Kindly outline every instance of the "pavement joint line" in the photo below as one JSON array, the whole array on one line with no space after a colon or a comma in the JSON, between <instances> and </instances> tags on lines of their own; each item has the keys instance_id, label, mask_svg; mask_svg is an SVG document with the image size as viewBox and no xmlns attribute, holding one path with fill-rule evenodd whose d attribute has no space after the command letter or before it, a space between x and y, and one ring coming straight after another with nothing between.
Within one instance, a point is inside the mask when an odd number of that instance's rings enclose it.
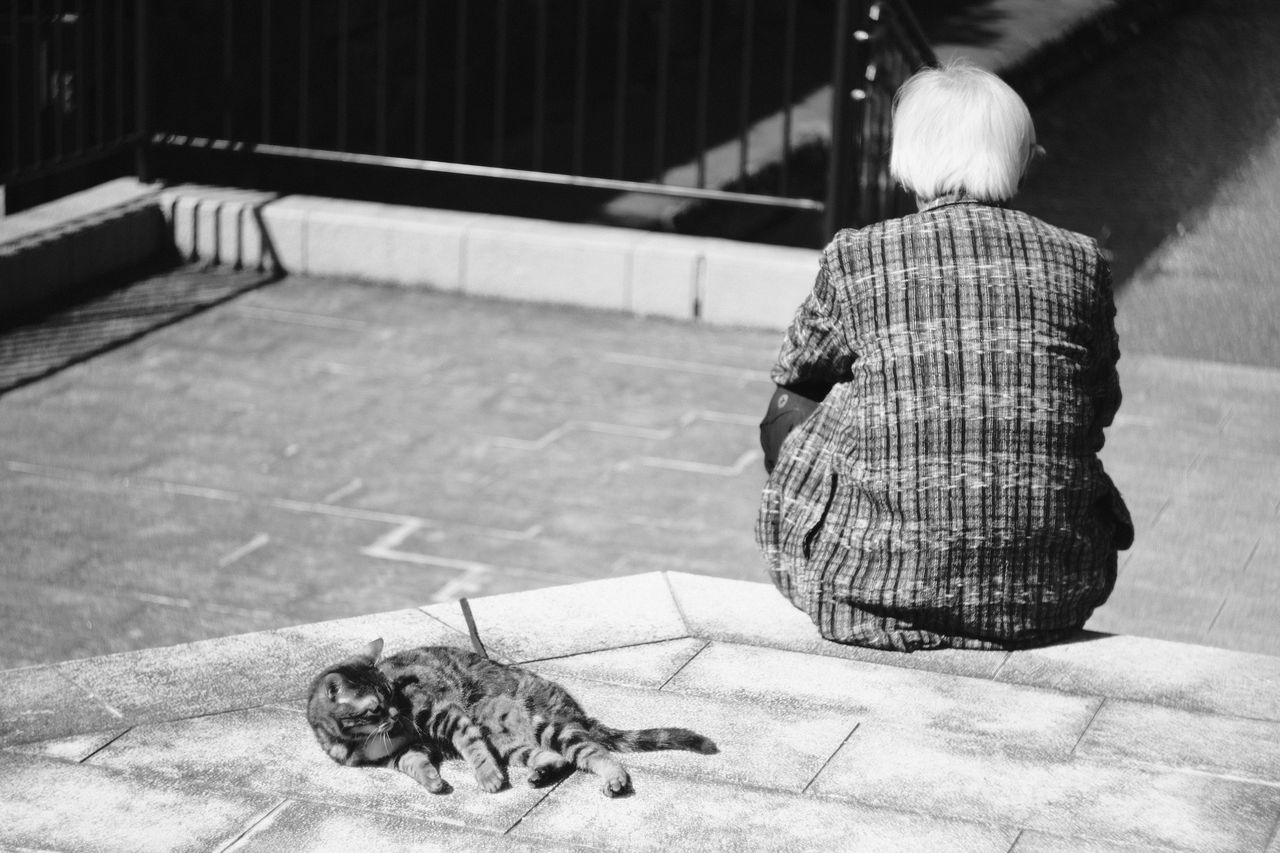
<instances>
[{"instance_id":1,"label":"pavement joint line","mask_svg":"<svg viewBox=\"0 0 1280 853\"><path fill-rule=\"evenodd\" d=\"M492 442L496 445L512 449L527 450L537 450L544 449L561 438L573 432L581 431L651 440L662 440L672 437L675 433L675 429L659 430L598 422L567 421L549 431L538 439L530 440L499 436L492 437Z\"/></svg>"},{"instance_id":2,"label":"pavement joint line","mask_svg":"<svg viewBox=\"0 0 1280 853\"><path fill-rule=\"evenodd\" d=\"M431 597L432 603L443 603L455 600L462 597L473 596L483 591L482 581L491 575L492 571L487 567L478 565L463 572L458 576L448 581L437 590Z\"/></svg>"},{"instance_id":3,"label":"pavement joint line","mask_svg":"<svg viewBox=\"0 0 1280 853\"><path fill-rule=\"evenodd\" d=\"M552 792L559 788L572 774L566 774L563 778L557 779L553 784L549 785L542 789L542 795L533 803L504 830L499 835L499 837L507 837L536 809L544 802L548 799Z\"/></svg>"},{"instance_id":4,"label":"pavement joint line","mask_svg":"<svg viewBox=\"0 0 1280 853\"><path fill-rule=\"evenodd\" d=\"M1130 759L1115 759L1120 764L1135 768L1188 776L1223 780L1243 784L1260 786L1280 790L1280 781L1250 776L1244 776L1192 767L1171 765L1162 763L1130 758ZM1082 760L1088 760L1088 756L1084 756Z\"/></svg>"},{"instance_id":5,"label":"pavement joint line","mask_svg":"<svg viewBox=\"0 0 1280 853\"><path fill-rule=\"evenodd\" d=\"M254 820L235 838L219 849L218 853L233 853L237 848L242 848L245 841L261 827L274 821L275 815L288 805L292 800L288 797L283 797L258 818Z\"/></svg>"},{"instance_id":6,"label":"pavement joint line","mask_svg":"<svg viewBox=\"0 0 1280 853\"><path fill-rule=\"evenodd\" d=\"M861 721L855 723L850 731L836 748L826 759L810 779L803 787L800 792L801 795L806 795L813 784L835 757L848 743L861 726Z\"/></svg>"},{"instance_id":7,"label":"pavement joint line","mask_svg":"<svg viewBox=\"0 0 1280 853\"><path fill-rule=\"evenodd\" d=\"M166 596L159 594L127 590L121 590L116 594L137 599L149 603L181 609L191 610L200 609L231 615L256 617L257 618L274 618L278 615L269 611L247 609L210 602L197 603L189 599Z\"/></svg>"},{"instance_id":8,"label":"pavement joint line","mask_svg":"<svg viewBox=\"0 0 1280 853\"><path fill-rule=\"evenodd\" d=\"M760 416L721 412L710 410L701 410L687 414L682 419L682 425L687 426L698 421L702 421L752 427L757 426L760 420Z\"/></svg>"},{"instance_id":9,"label":"pavement joint line","mask_svg":"<svg viewBox=\"0 0 1280 853\"><path fill-rule=\"evenodd\" d=\"M125 735L132 731L134 727L130 726L121 729L86 755L74 763L80 764L84 764Z\"/></svg>"},{"instance_id":10,"label":"pavement joint line","mask_svg":"<svg viewBox=\"0 0 1280 853\"><path fill-rule=\"evenodd\" d=\"M1089 719L1081 731L1079 736L1069 752L1067 758L1074 758L1080 745L1100 713L1107 702L1107 696L1099 697L1098 703Z\"/></svg>"},{"instance_id":11,"label":"pavement joint line","mask_svg":"<svg viewBox=\"0 0 1280 853\"><path fill-rule=\"evenodd\" d=\"M728 466L659 457L639 457L636 461L640 464L649 467L692 473L729 477L740 476L754 462L761 457L761 450L747 450L735 462Z\"/></svg>"},{"instance_id":12,"label":"pavement joint line","mask_svg":"<svg viewBox=\"0 0 1280 853\"><path fill-rule=\"evenodd\" d=\"M705 410L695 410L683 413L677 420L677 426L664 429L658 429L602 422L570 420L550 430L537 439L529 440L503 436L494 436L490 438L494 445L519 450L541 450L569 434L580 431L658 441L668 440L676 436L680 430L700 421L746 426L755 426L759 419L754 416Z\"/></svg>"},{"instance_id":13,"label":"pavement joint line","mask_svg":"<svg viewBox=\"0 0 1280 853\"><path fill-rule=\"evenodd\" d=\"M57 674L95 702L113 716L121 720L125 719L125 714L107 702L63 670L64 663L52 664L54 670Z\"/></svg>"},{"instance_id":14,"label":"pavement joint line","mask_svg":"<svg viewBox=\"0 0 1280 853\"><path fill-rule=\"evenodd\" d=\"M399 527L415 522L421 527L464 529L499 538L521 541L535 538L542 533L542 525L534 524L520 530L469 524L464 522L455 523L415 516L349 507L334 504L309 502L290 499L276 498L266 502L271 506L293 512L319 514L356 520L390 524Z\"/></svg>"},{"instance_id":15,"label":"pavement joint line","mask_svg":"<svg viewBox=\"0 0 1280 853\"><path fill-rule=\"evenodd\" d=\"M669 572L662 571L662 578L680 619L686 635L690 637L695 636L690 622L671 581Z\"/></svg>"},{"instance_id":16,"label":"pavement joint line","mask_svg":"<svg viewBox=\"0 0 1280 853\"><path fill-rule=\"evenodd\" d=\"M248 542L219 559L217 564L219 568L225 568L265 546L271 541L269 535L265 533L259 533Z\"/></svg>"},{"instance_id":17,"label":"pavement joint line","mask_svg":"<svg viewBox=\"0 0 1280 853\"><path fill-rule=\"evenodd\" d=\"M609 363L671 371L732 378L742 381L770 381L767 370L735 368L724 366L627 353L607 352L600 354L601 361Z\"/></svg>"},{"instance_id":18,"label":"pavement joint line","mask_svg":"<svg viewBox=\"0 0 1280 853\"><path fill-rule=\"evenodd\" d=\"M464 569L485 564L471 563L395 549L384 541L394 534L399 535L396 544L423 527L445 528L450 527L471 530L484 535L516 541L532 540L541 534L543 527L539 524L516 530L465 524L452 524L405 515L278 498L261 501L246 495L217 489L171 483L167 481L154 481L98 475L92 472L9 461L5 465L16 473L45 477L92 486L107 484L126 488L142 488L167 493L234 502L256 503L292 512L311 513L350 519L395 525L395 529L360 551L368 556L404 562ZM414 524L412 531L404 529Z\"/></svg>"},{"instance_id":19,"label":"pavement joint line","mask_svg":"<svg viewBox=\"0 0 1280 853\"><path fill-rule=\"evenodd\" d=\"M1277 848L1280 844L1280 816L1277 816L1277 818L1271 834L1269 837L1269 844L1265 849L1269 851Z\"/></svg>"},{"instance_id":20,"label":"pavement joint line","mask_svg":"<svg viewBox=\"0 0 1280 853\"><path fill-rule=\"evenodd\" d=\"M325 496L320 501L325 504L336 504L341 500L359 491L363 488L364 484L362 479L357 477L345 485Z\"/></svg>"},{"instance_id":21,"label":"pavement joint line","mask_svg":"<svg viewBox=\"0 0 1280 853\"><path fill-rule=\"evenodd\" d=\"M1224 596L1207 628L1203 632L1202 636L1206 638L1212 633L1214 627L1226 606L1228 602L1228 598Z\"/></svg>"},{"instance_id":22,"label":"pavement joint line","mask_svg":"<svg viewBox=\"0 0 1280 853\"><path fill-rule=\"evenodd\" d=\"M263 306L239 304L235 306L237 313L252 319L266 320L320 328L362 331L374 325L365 321L328 315L294 311Z\"/></svg>"},{"instance_id":23,"label":"pavement joint line","mask_svg":"<svg viewBox=\"0 0 1280 853\"><path fill-rule=\"evenodd\" d=\"M701 532L709 529L707 524L689 521L682 518L660 518L638 514L631 514L620 517L624 523L651 528L692 532Z\"/></svg>"},{"instance_id":24,"label":"pavement joint line","mask_svg":"<svg viewBox=\"0 0 1280 853\"><path fill-rule=\"evenodd\" d=\"M660 692L664 690L670 682L704 651L713 643L709 640L704 640L701 646L674 671L657 689ZM678 603L676 608L680 610ZM681 615L683 619L683 613L681 610Z\"/></svg>"},{"instance_id":25,"label":"pavement joint line","mask_svg":"<svg viewBox=\"0 0 1280 853\"><path fill-rule=\"evenodd\" d=\"M1258 537L1253 546L1253 547L1241 566L1240 573L1243 574L1248 571L1249 566L1260 547L1262 542L1262 538Z\"/></svg>"}]
</instances>

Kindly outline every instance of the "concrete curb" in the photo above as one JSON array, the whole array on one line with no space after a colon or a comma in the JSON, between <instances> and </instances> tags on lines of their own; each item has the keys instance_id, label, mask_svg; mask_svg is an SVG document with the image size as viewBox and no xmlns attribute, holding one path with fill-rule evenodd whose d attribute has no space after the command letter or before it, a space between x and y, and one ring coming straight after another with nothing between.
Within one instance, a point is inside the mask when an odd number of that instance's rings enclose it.
<instances>
[{"instance_id":1,"label":"concrete curb","mask_svg":"<svg viewBox=\"0 0 1280 853\"><path fill-rule=\"evenodd\" d=\"M0 317L11 317L57 298L99 276L134 267L158 255L166 246L163 223L156 201L159 189L129 178L113 181L0 220Z\"/></svg>"},{"instance_id":2,"label":"concrete curb","mask_svg":"<svg viewBox=\"0 0 1280 853\"><path fill-rule=\"evenodd\" d=\"M785 326L817 275L817 251L648 232L614 227L565 223L303 196L276 197L266 194L185 185L164 190L159 197L176 248L184 258L218 264L256 265L305 276L354 278L482 296L564 304L717 324L777 328Z\"/></svg>"},{"instance_id":3,"label":"concrete curb","mask_svg":"<svg viewBox=\"0 0 1280 853\"><path fill-rule=\"evenodd\" d=\"M142 263L164 250L176 251L183 260L215 266L322 277L347 277L491 297L556 303L718 324L782 329L811 286L817 267L817 251L648 232L616 227L564 223L305 196L278 197L272 193L194 185L158 188L123 179L8 219L0 248L0 308L7 314L50 300L100 275Z\"/></svg>"},{"instance_id":4,"label":"concrete curb","mask_svg":"<svg viewBox=\"0 0 1280 853\"><path fill-rule=\"evenodd\" d=\"M1085 634L1075 643L1016 652L876 652L830 643L769 585L663 571L473 599L477 630L497 659L520 663L561 683L591 712L622 728L677 722L716 739L715 756L663 753L627 756L636 778L636 797L600 798L598 784L581 773L543 790L526 787L514 767L511 788L495 796L481 791L458 761L441 768L456 787L445 797L430 797L408 780L386 770L340 767L318 749L301 711L314 674L380 635L390 651L426 644L468 647L457 604L444 604L4 672L10 699L0 711L0 797L9 819L0 824L0 847L78 850L377 849L529 849L838 849L1007 853L1011 850L1273 850L1280 805L1280 749L1276 749L1280 659L1134 637ZM378 816L394 815L412 823L390 826Z\"/></svg>"},{"instance_id":5,"label":"concrete curb","mask_svg":"<svg viewBox=\"0 0 1280 853\"><path fill-rule=\"evenodd\" d=\"M196 186L161 189L122 179L0 221L0 309L8 316L53 298L100 275L138 264L167 248L176 248L184 259L216 265L324 277L351 277L483 296L565 304L716 324L778 329L785 327L812 284L818 261L817 251L595 225L573 224L301 196L279 198L269 193ZM974 50L955 45L938 45L941 57L963 55L1002 74L1028 98L1035 97L1148 26L1180 8L1188 0L1097 0L1085 8L1059 9L1061 19L1040 25L1044 32ZM689 205L624 195L615 204L615 214L637 203L670 227ZM768 118L752 133L752 164L765 168L778 158L767 151L766 137L776 136ZM799 120L792 131L807 140L821 134L820 121ZM829 93L818 92L806 102L802 112L817 115ZM737 143L717 149L719 157L737 160ZM1029 21L1044 13L1028 7Z\"/></svg>"}]
</instances>

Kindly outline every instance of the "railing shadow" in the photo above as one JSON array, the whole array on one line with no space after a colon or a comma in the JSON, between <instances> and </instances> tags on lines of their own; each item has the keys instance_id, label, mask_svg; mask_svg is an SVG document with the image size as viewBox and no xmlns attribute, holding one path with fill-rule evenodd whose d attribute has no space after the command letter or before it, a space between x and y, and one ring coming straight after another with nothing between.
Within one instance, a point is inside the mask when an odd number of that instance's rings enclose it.
<instances>
[{"instance_id":1,"label":"railing shadow","mask_svg":"<svg viewBox=\"0 0 1280 853\"><path fill-rule=\"evenodd\" d=\"M1271 0L1204 0L1052 92L1033 111L1039 138L1048 154L1033 171L1015 205L1055 224L1105 239L1112 254L1114 280L1123 286L1166 239L1193 224L1252 153L1275 131L1280 110L1280 56L1280 11Z\"/></svg>"}]
</instances>

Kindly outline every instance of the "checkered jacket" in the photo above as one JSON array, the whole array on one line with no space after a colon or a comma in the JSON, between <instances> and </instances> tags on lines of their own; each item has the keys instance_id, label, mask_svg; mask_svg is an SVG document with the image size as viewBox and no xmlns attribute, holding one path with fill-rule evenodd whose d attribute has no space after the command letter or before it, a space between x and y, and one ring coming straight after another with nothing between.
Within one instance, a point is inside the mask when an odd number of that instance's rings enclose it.
<instances>
[{"instance_id":1,"label":"checkered jacket","mask_svg":"<svg viewBox=\"0 0 1280 853\"><path fill-rule=\"evenodd\" d=\"M1133 540L1128 511L1097 456L1121 398L1115 365L1119 357L1109 268L1093 240L1011 210L961 198L944 200L907 217L837 234L825 251L814 289L798 309L771 377L780 385L826 394L820 407L787 437L762 497L755 533L776 585L830 640L905 651L935 647L1009 648L1054 642L1077 631L1114 586L1118 552Z\"/></svg>"}]
</instances>

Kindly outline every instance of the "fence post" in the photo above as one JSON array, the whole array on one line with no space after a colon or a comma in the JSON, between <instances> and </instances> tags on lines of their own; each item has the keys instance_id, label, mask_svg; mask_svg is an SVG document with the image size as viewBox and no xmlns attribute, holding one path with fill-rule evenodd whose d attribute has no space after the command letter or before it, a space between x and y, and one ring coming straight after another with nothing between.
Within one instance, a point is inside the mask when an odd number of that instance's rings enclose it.
<instances>
[{"instance_id":1,"label":"fence post","mask_svg":"<svg viewBox=\"0 0 1280 853\"><path fill-rule=\"evenodd\" d=\"M136 49L135 72L135 117L138 139L135 149L136 172L139 179L146 183L152 182L153 178L150 160L151 132L150 124L149 47L149 25L147 0L135 0L135 33Z\"/></svg>"},{"instance_id":2,"label":"fence post","mask_svg":"<svg viewBox=\"0 0 1280 853\"><path fill-rule=\"evenodd\" d=\"M861 88L856 88L866 63L863 31L855 27L855 20L860 24L865 17L866 0L837 0L833 56L831 110L831 132L824 216L824 236L828 238L841 228L852 225L852 211L858 210L858 159L863 156L861 135L862 111L858 96L863 95Z\"/></svg>"}]
</instances>

